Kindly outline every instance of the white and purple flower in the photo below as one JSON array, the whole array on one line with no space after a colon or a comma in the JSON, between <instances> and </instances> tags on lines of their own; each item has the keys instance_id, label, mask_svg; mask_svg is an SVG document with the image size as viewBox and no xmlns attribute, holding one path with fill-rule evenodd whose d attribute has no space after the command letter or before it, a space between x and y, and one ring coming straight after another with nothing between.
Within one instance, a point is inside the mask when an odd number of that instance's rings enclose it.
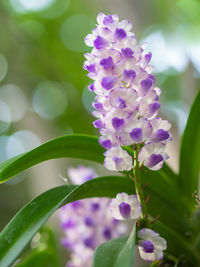
<instances>
[{"instance_id":1,"label":"white and purple flower","mask_svg":"<svg viewBox=\"0 0 200 267\"><path fill-rule=\"evenodd\" d=\"M169 157L165 151L165 144L158 142L156 143L149 143L142 147L142 148L139 153L138 158L139 161L145 165L143 166L145 166L152 170L158 170L163 166L163 162L169 158Z\"/></svg>"},{"instance_id":2,"label":"white and purple flower","mask_svg":"<svg viewBox=\"0 0 200 267\"><path fill-rule=\"evenodd\" d=\"M127 152L119 147L137 144L145 145L140 152L139 160L147 167L151 169L157 169L161 168L163 163L168 157L164 151L166 143L172 139L169 131L170 127L170 123L157 117L160 106L159 97L161 93L161 89L155 86L155 78L152 74L153 68L149 63L151 58L151 52L145 52L145 45L138 45L134 34L131 32L132 24L127 20L119 21L118 15L107 15L100 13L97 18L97 24L92 33L86 36L85 41L86 45L93 47L91 53L85 54L86 60L83 67L89 72L88 76L95 82L88 87L97 95L93 104L96 110L93 115L98 118L94 123L95 127L100 129L101 136L99 140L100 144L108 151L105 154L105 166L110 170L118 171L125 170L130 170L132 163L131 157L127 157ZM162 146L161 152L158 147Z\"/></svg>"},{"instance_id":3,"label":"white and purple flower","mask_svg":"<svg viewBox=\"0 0 200 267\"><path fill-rule=\"evenodd\" d=\"M150 229L144 228L141 229L141 230L137 232L137 235L139 239L138 243L139 253L142 259L149 262L152 262L156 260L162 260L163 258L163 250L166 250L167 248L167 243L165 239L161 237L160 236L159 234L154 231Z\"/></svg>"},{"instance_id":4,"label":"white and purple flower","mask_svg":"<svg viewBox=\"0 0 200 267\"><path fill-rule=\"evenodd\" d=\"M112 199L110 203L110 210L113 217L118 220L124 220L131 219L136 220L140 218L142 210L141 209L141 205L136 195L129 195L126 193L118 193L116 196L116 198Z\"/></svg>"},{"instance_id":5,"label":"white and purple flower","mask_svg":"<svg viewBox=\"0 0 200 267\"><path fill-rule=\"evenodd\" d=\"M127 152L120 147L112 147L112 148L106 151L104 155L106 156L105 161L104 159L104 164L107 169L113 171L120 171L131 170L132 166L132 159L128 152Z\"/></svg>"}]
</instances>

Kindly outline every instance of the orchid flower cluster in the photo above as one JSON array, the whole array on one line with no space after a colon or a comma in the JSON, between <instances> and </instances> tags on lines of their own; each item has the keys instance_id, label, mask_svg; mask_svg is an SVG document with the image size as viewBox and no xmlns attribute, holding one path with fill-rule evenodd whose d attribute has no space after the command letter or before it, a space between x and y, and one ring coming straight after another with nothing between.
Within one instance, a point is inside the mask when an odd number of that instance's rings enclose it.
<instances>
[{"instance_id":1,"label":"orchid flower cluster","mask_svg":"<svg viewBox=\"0 0 200 267\"><path fill-rule=\"evenodd\" d=\"M65 236L62 240L62 244L71 251L71 260L67 263L66 267L92 267L94 252L95 248L102 243L114 238L124 235L127 231L127 225L117 220L112 217L111 213L107 212L109 204L109 198L93 198L91 199L85 199L76 201L70 204L63 206L60 210L59 215L61 227L65 234ZM80 184L93 178L97 176L93 168L87 168L83 166L79 166L78 168L69 168L68 173L69 177L73 184Z\"/></svg>"},{"instance_id":2,"label":"orchid flower cluster","mask_svg":"<svg viewBox=\"0 0 200 267\"><path fill-rule=\"evenodd\" d=\"M128 171L133 170L133 175L129 171L129 176L133 180L135 185L136 195L128 195L124 193L117 194L116 198L111 201L110 206L111 213L115 219L122 220L132 219L135 223L141 219L144 219L144 226L150 226L146 207L146 203L141 186L139 170L142 165L152 170L158 170L163 166L163 162L169 158L165 151L166 145L172 138L169 131L171 126L169 122L159 117L158 113L160 106L159 97L161 93L161 89L155 86L155 76L152 74L153 68L149 63L151 59L151 52L145 52L145 45L138 45L134 34L131 32L132 24L127 20L119 21L118 15L107 15L100 13L97 17L97 24L95 29L93 29L92 34L88 34L85 39L85 44L93 48L91 52L85 54L86 60L83 67L89 72L88 76L94 81L88 88L96 94L93 105L96 110L92 113L97 119L94 123L95 127L100 129L101 136L98 141L106 150L104 164L106 168L112 171ZM152 262L163 258L163 252L167 247L166 240L153 230L146 228L142 228L137 232L139 253L144 260ZM132 146L133 153L129 151Z\"/></svg>"},{"instance_id":3,"label":"orchid flower cluster","mask_svg":"<svg viewBox=\"0 0 200 267\"><path fill-rule=\"evenodd\" d=\"M98 118L94 123L95 127L100 129L101 136L99 140L100 144L106 149L104 163L106 168L113 171L127 171L131 170L133 165L132 158L121 146L125 146L140 145L140 151L138 157L139 162L152 170L157 170L161 168L164 161L168 159L168 154L165 152L166 142L172 139L169 130L171 126L169 122L158 117L158 111L160 107L159 96L161 92L160 88L155 87L155 78L152 74L153 66L149 65L152 53L144 51L145 45L138 45L134 34L131 32L132 24L127 20L119 21L118 15L105 15L101 12L97 18L97 24L95 29L93 29L92 34L88 34L85 39L85 44L93 48L91 52L85 54L86 60L83 67L89 72L88 76L95 82L88 87L96 94L93 105L96 110L92 114Z\"/></svg>"}]
</instances>

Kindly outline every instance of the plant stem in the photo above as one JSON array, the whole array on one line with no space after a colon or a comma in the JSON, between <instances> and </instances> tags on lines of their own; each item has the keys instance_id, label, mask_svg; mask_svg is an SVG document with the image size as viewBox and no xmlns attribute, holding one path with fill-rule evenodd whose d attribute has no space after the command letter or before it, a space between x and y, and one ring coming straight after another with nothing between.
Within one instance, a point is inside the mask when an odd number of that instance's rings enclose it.
<instances>
[{"instance_id":1,"label":"plant stem","mask_svg":"<svg viewBox=\"0 0 200 267\"><path fill-rule=\"evenodd\" d=\"M138 145L137 145L135 150L134 151L135 155L134 166L134 170L133 170L135 186L136 192L138 199L141 204L142 209L142 213L141 217L144 221L146 226L149 226L149 222L147 213L147 209L143 192L141 185L140 176L140 171L138 159L138 155L140 150L140 146Z\"/></svg>"}]
</instances>

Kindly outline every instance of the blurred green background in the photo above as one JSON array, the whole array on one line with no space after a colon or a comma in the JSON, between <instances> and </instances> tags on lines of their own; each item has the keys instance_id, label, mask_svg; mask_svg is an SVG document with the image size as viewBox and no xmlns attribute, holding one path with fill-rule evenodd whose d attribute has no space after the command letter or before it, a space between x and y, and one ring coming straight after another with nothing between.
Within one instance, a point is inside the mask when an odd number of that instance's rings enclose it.
<instances>
[{"instance_id":1,"label":"blurred green background","mask_svg":"<svg viewBox=\"0 0 200 267\"><path fill-rule=\"evenodd\" d=\"M82 67L84 59L83 54L89 50L84 44L84 38L94 27L97 14L101 11L105 13L117 13L121 19L130 19L133 24L133 28L139 43L147 42L147 49L153 52L152 62L155 66L157 84L162 90L161 100L162 104L161 112L163 116L173 122L173 131L174 141L168 146L168 151L171 158L169 163L176 172L178 166L178 153L180 138L186 122L190 106L199 87L200 79L200 0L71 0L0 0L0 31L1 35L0 48L0 162L32 148L50 139L63 135L73 133L83 133L98 135L98 131L92 125L93 118L91 114L92 108L91 103L94 95L86 89L90 81ZM66 176L68 166L79 164L77 160L55 160L37 166L8 182L0 186L0 231L19 209L30 199L49 188L63 183L61 176ZM104 172L103 168L95 166L100 174Z\"/></svg>"}]
</instances>

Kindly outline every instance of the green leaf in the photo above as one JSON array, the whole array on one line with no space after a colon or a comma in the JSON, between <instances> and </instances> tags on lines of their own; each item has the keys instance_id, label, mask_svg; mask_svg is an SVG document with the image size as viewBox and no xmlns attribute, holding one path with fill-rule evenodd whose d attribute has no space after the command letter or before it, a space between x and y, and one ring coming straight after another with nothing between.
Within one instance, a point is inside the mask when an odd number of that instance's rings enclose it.
<instances>
[{"instance_id":1,"label":"green leaf","mask_svg":"<svg viewBox=\"0 0 200 267\"><path fill-rule=\"evenodd\" d=\"M100 146L96 137L89 136L85 135L67 135L50 141L28 152L15 157L8 160L0 164L0 183L4 182L10 178L23 171L41 162L51 159L68 157L73 158L77 158L89 160L96 162L102 163L104 159L103 154L105 150Z\"/></svg>"},{"instance_id":2,"label":"green leaf","mask_svg":"<svg viewBox=\"0 0 200 267\"><path fill-rule=\"evenodd\" d=\"M160 216L159 220L168 225L183 235L187 232L191 230L191 226L190 221L185 218L189 218L190 212L187 206L179 192L177 187L170 184L172 183L162 175L164 173L159 171L155 172L145 169L144 171L141 171L141 177L142 183L144 187L145 197L149 196L149 201L147 205L147 209L150 214L154 217Z\"/></svg>"},{"instance_id":3,"label":"green leaf","mask_svg":"<svg viewBox=\"0 0 200 267\"><path fill-rule=\"evenodd\" d=\"M136 238L135 237L136 233L135 224L129 237L121 237L104 243L97 247L95 251L93 266L96 267L103 267L101 266L108 267L133 267L134 254L135 246L135 242Z\"/></svg>"},{"instance_id":4,"label":"green leaf","mask_svg":"<svg viewBox=\"0 0 200 267\"><path fill-rule=\"evenodd\" d=\"M160 234L160 236L167 240L167 248L166 252L174 256L180 257L183 256L186 260L187 258L189 266L199 266L200 261L200 257L199 256L195 251L189 242L188 242L179 234L168 226L163 223L162 224L159 220L153 225L154 229Z\"/></svg>"},{"instance_id":5,"label":"green leaf","mask_svg":"<svg viewBox=\"0 0 200 267\"><path fill-rule=\"evenodd\" d=\"M42 267L60 267L61 265L60 257L58 249L58 241L55 236L53 230L48 227L43 227L41 231L40 232L40 236L39 240L36 245L36 247L29 252L26 256L20 263L15 266L17 267L35 267L33 266Z\"/></svg>"},{"instance_id":6,"label":"green leaf","mask_svg":"<svg viewBox=\"0 0 200 267\"><path fill-rule=\"evenodd\" d=\"M182 196L183 195L189 200L189 204L194 207L194 199L192 195L198 188L198 177L200 169L200 112L200 92L199 92L192 106L190 113L184 133L182 138L182 142L180 156L180 168L179 183Z\"/></svg>"},{"instance_id":7,"label":"green leaf","mask_svg":"<svg viewBox=\"0 0 200 267\"><path fill-rule=\"evenodd\" d=\"M54 264L53 266L51 261L50 263L51 253L48 249L43 247L43 248L38 249L34 249L30 255L22 262L21 262L15 266L18 267L29 267L33 266L42 267L54 267Z\"/></svg>"},{"instance_id":8,"label":"green leaf","mask_svg":"<svg viewBox=\"0 0 200 267\"><path fill-rule=\"evenodd\" d=\"M102 148L98 142L98 138L96 137L85 135L77 135L69 135L57 138L50 141L26 153L17 156L0 163L0 183L4 182L8 180L17 174L41 162L52 159L59 158L64 158L66 157L84 159L89 160L100 163L103 163L104 158L103 154L105 150ZM164 165L162 170L163 176L168 177L169 180L174 181L176 180L176 176L170 168L166 165ZM132 152L130 148L124 147L132 156Z\"/></svg>"},{"instance_id":9,"label":"green leaf","mask_svg":"<svg viewBox=\"0 0 200 267\"><path fill-rule=\"evenodd\" d=\"M56 209L65 204L79 199L93 197L115 197L117 193L122 192L126 192L131 195L134 191L133 182L125 177L110 176L112 177L103 177L91 180L83 184L78 187L72 186L63 186L52 189L40 195L30 202L16 214L16 215L1 233L0 236L0 266L8 267L16 258L27 244L37 232L40 228L48 219ZM71 189L77 188L72 192Z\"/></svg>"}]
</instances>

